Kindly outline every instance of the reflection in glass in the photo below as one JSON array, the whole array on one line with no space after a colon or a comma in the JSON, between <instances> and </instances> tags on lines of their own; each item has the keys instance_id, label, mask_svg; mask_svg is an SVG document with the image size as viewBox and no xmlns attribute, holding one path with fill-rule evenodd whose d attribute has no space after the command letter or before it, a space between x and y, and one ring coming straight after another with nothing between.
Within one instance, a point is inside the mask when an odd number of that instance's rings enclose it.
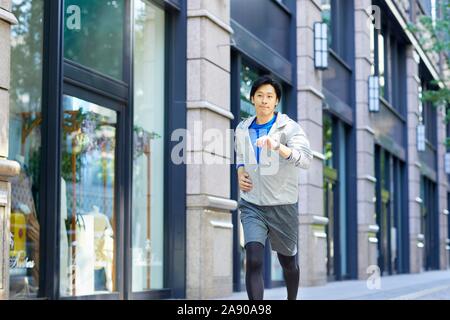
<instances>
[{"instance_id":1,"label":"reflection in glass","mask_svg":"<svg viewBox=\"0 0 450 320\"><path fill-rule=\"evenodd\" d=\"M322 21L327 24L328 28L328 46L331 47L332 40L332 36L333 32L332 33L331 9L331 0L323 0L321 1L322 15Z\"/></svg>"},{"instance_id":2,"label":"reflection in glass","mask_svg":"<svg viewBox=\"0 0 450 320\"><path fill-rule=\"evenodd\" d=\"M279 262L277 252L273 251L271 251L271 277L272 281L284 281L283 270L280 263Z\"/></svg>"},{"instance_id":3,"label":"reflection in glass","mask_svg":"<svg viewBox=\"0 0 450 320\"><path fill-rule=\"evenodd\" d=\"M324 161L324 165L333 168L333 157L332 140L333 134L332 121L330 116L324 115L323 120L323 150L325 158Z\"/></svg>"},{"instance_id":4,"label":"reflection in glass","mask_svg":"<svg viewBox=\"0 0 450 320\"><path fill-rule=\"evenodd\" d=\"M255 69L244 63L241 65L240 84L240 120L256 115L255 108L251 101L250 95L253 84L259 77L261 75L259 70ZM282 98L275 110L278 111L283 112L283 109L285 98L282 91Z\"/></svg>"},{"instance_id":5,"label":"reflection in glass","mask_svg":"<svg viewBox=\"0 0 450 320\"><path fill-rule=\"evenodd\" d=\"M165 75L164 71L165 61L165 15L164 11L147 1L135 0L134 23L135 38L134 57L135 68L134 79L134 147L133 164L132 253L132 291L140 291L163 288L164 270L164 128L165 118L164 107Z\"/></svg>"},{"instance_id":6,"label":"reflection in glass","mask_svg":"<svg viewBox=\"0 0 450 320\"><path fill-rule=\"evenodd\" d=\"M381 33L378 33L378 67L380 86L380 96L385 97L386 97L387 92L386 94L385 73L385 52L384 37Z\"/></svg>"},{"instance_id":7,"label":"reflection in glass","mask_svg":"<svg viewBox=\"0 0 450 320\"><path fill-rule=\"evenodd\" d=\"M241 91L240 99L241 103L240 104L240 120L247 118L256 114L254 105L251 103L250 94L252 86L254 81L256 81L259 76L258 71L250 68L250 67L242 63L241 70L241 80L240 93Z\"/></svg>"},{"instance_id":8,"label":"reflection in glass","mask_svg":"<svg viewBox=\"0 0 450 320\"><path fill-rule=\"evenodd\" d=\"M371 70L371 75L375 75L375 27L373 23L370 23L369 26L370 44L370 52Z\"/></svg>"},{"instance_id":9,"label":"reflection in glass","mask_svg":"<svg viewBox=\"0 0 450 320\"><path fill-rule=\"evenodd\" d=\"M323 170L324 186L323 188L324 192L324 216L328 218L328 224L326 228L327 240L327 250L326 261L327 279L332 281L336 279L337 275L335 267L335 251L339 244L335 242L336 238L335 231L335 225L339 223L339 221L335 221L335 214L341 216L335 203L335 198L337 174L335 159L335 155L333 153L333 137L340 133L337 131L333 132L333 118L326 113L323 117L323 152L325 157Z\"/></svg>"},{"instance_id":10,"label":"reflection in glass","mask_svg":"<svg viewBox=\"0 0 450 320\"><path fill-rule=\"evenodd\" d=\"M42 81L43 11L43 10L44 0L12 0L12 12L19 19L19 24L11 26L11 75L9 129L9 156L21 164L21 174L11 180L11 216L10 221L11 241L9 254L10 258L10 299L19 299L37 297L39 288L39 261L40 217L39 206L40 192L39 188L40 180L41 139Z\"/></svg>"},{"instance_id":11,"label":"reflection in glass","mask_svg":"<svg viewBox=\"0 0 450 320\"><path fill-rule=\"evenodd\" d=\"M65 0L64 56L68 59L85 66L96 70L117 79L122 79L122 66L124 40L124 0Z\"/></svg>"},{"instance_id":12,"label":"reflection in glass","mask_svg":"<svg viewBox=\"0 0 450 320\"><path fill-rule=\"evenodd\" d=\"M115 280L115 242L116 238L115 225L114 189L115 153L117 116L114 111L71 96L64 96L63 104L64 110L64 117L62 141L61 188L60 285L60 292L62 296L77 296L111 292L116 291Z\"/></svg>"}]
</instances>

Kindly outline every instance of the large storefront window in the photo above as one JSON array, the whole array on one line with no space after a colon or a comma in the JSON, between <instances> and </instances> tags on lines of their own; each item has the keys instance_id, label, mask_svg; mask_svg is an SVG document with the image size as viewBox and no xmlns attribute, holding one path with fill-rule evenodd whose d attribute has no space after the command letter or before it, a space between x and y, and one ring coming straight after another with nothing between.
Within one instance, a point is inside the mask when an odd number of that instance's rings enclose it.
<instances>
[{"instance_id":1,"label":"large storefront window","mask_svg":"<svg viewBox=\"0 0 450 320\"><path fill-rule=\"evenodd\" d=\"M406 258L405 253L402 249L401 245L407 236L404 229L404 197L402 185L404 170L404 166L403 162L379 146L375 146L375 160L376 187L376 222L380 229L378 233L378 263L382 274L392 274L404 272Z\"/></svg>"},{"instance_id":2,"label":"large storefront window","mask_svg":"<svg viewBox=\"0 0 450 320\"><path fill-rule=\"evenodd\" d=\"M116 112L90 102L66 95L63 100L64 119L62 127L61 187L60 246L60 290L61 296L74 296L89 295L116 291L116 232L115 183L115 160L117 117Z\"/></svg>"},{"instance_id":3,"label":"large storefront window","mask_svg":"<svg viewBox=\"0 0 450 320\"><path fill-rule=\"evenodd\" d=\"M72 61L105 74L114 78L121 80L123 76L123 56L124 20L125 14L124 10L125 4L125 0L65 0L65 15L66 13L64 36L64 57Z\"/></svg>"},{"instance_id":4,"label":"large storefront window","mask_svg":"<svg viewBox=\"0 0 450 320\"><path fill-rule=\"evenodd\" d=\"M21 173L11 181L12 196L11 217L10 225L11 229L10 262L10 299L16 299L37 297L39 289L39 262L40 218L39 205L40 193L39 186L41 174L40 170L41 148L42 74L43 25L43 0L12 0L12 12L19 19L19 24L12 26L11 33L11 77L10 100L9 141L9 156L21 164Z\"/></svg>"},{"instance_id":5,"label":"large storefront window","mask_svg":"<svg viewBox=\"0 0 450 320\"><path fill-rule=\"evenodd\" d=\"M422 265L424 271L435 270L439 269L439 222L436 191L436 183L425 176L421 176L421 197L423 201L421 210L420 229L423 236L423 251L422 258L423 256Z\"/></svg>"},{"instance_id":6,"label":"large storefront window","mask_svg":"<svg viewBox=\"0 0 450 320\"><path fill-rule=\"evenodd\" d=\"M133 205L132 228L132 290L136 292L154 289L161 289L164 285L164 148L165 100L164 96L165 86L165 11L147 1L136 0L134 14L135 18L134 77L134 143L133 166Z\"/></svg>"},{"instance_id":7,"label":"large storefront window","mask_svg":"<svg viewBox=\"0 0 450 320\"><path fill-rule=\"evenodd\" d=\"M9 258L10 299L49 298L73 299L79 297L118 299L183 297L185 289L185 254L184 220L179 220L176 227L165 222L178 217L184 204L185 187L175 183L185 176L185 169L167 164L165 132L185 117L183 104L187 94L182 90L167 90L185 86L185 73L182 69L186 49L185 34L179 31L185 21L184 7L151 0L11 0L11 10L20 22L11 29L11 76L9 124L9 158L21 164L20 175L11 180L12 191L10 224L11 228ZM172 192L179 201L174 206L166 207L165 185L176 185ZM176 277L166 277L166 271L176 269ZM173 51L166 57L169 42ZM170 16L170 35L166 31ZM182 112L174 116L172 111Z\"/></svg>"},{"instance_id":8,"label":"large storefront window","mask_svg":"<svg viewBox=\"0 0 450 320\"><path fill-rule=\"evenodd\" d=\"M333 136L337 134L337 132L333 132L333 122L331 116L323 115L323 142L325 159L324 162L324 209L325 215L328 219L328 223L326 231L327 235L327 276L328 280L336 280L335 255L335 249L339 244L335 242L337 235L335 232L335 212L337 211L335 198L337 185L337 171L334 165L333 148Z\"/></svg>"},{"instance_id":9,"label":"large storefront window","mask_svg":"<svg viewBox=\"0 0 450 320\"><path fill-rule=\"evenodd\" d=\"M343 122L328 113L324 113L323 118L323 152L325 157L323 170L324 196L324 211L325 215L328 219L328 224L326 228L327 240L327 279L330 281L340 280L348 278L348 256L347 252L348 242L347 177L347 130Z\"/></svg>"}]
</instances>

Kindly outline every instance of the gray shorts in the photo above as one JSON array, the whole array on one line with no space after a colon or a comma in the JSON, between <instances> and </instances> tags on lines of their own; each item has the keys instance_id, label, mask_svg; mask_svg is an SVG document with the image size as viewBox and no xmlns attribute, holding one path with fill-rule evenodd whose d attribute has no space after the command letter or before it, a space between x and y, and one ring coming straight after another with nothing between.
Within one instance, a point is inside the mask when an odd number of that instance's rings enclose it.
<instances>
[{"instance_id":1,"label":"gray shorts","mask_svg":"<svg viewBox=\"0 0 450 320\"><path fill-rule=\"evenodd\" d=\"M261 206L251 203L241 198L238 203L238 208L240 211L240 219L242 223L244 233L245 245L250 242L258 242L265 245L268 236L272 250L286 256L293 256L297 253L298 231L299 222L298 219L298 203L285 205Z\"/></svg>"}]
</instances>

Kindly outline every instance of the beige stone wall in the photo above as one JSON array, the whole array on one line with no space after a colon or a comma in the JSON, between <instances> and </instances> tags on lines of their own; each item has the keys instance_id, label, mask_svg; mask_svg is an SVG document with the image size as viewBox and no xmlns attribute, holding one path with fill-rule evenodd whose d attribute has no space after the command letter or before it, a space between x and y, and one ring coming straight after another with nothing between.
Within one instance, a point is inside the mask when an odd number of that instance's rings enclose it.
<instances>
[{"instance_id":1,"label":"beige stone wall","mask_svg":"<svg viewBox=\"0 0 450 320\"><path fill-rule=\"evenodd\" d=\"M324 217L323 198L323 157L321 153L323 149L322 104L324 97L322 93L322 71L316 70L314 66L313 40L314 36L313 24L322 20L321 13L320 0L297 0L297 81L298 85L297 90L298 104L297 109L298 121L308 135L311 147L315 154L309 170L300 170L299 205L299 238L300 286L314 286L326 283L326 255L327 241L325 231L328 219Z\"/></svg>"},{"instance_id":2,"label":"beige stone wall","mask_svg":"<svg viewBox=\"0 0 450 320\"><path fill-rule=\"evenodd\" d=\"M413 46L409 46L407 50L407 61L406 65L407 79L407 105L408 147L408 181L409 193L408 197L409 205L409 222L410 272L415 273L420 272L422 268L423 249L420 245L418 237L420 233L420 223L421 201L424 201L420 197L420 165L418 156L416 129L419 122L419 108L418 89L420 85L419 72L418 68L419 58Z\"/></svg>"},{"instance_id":3,"label":"beige stone wall","mask_svg":"<svg viewBox=\"0 0 450 320\"><path fill-rule=\"evenodd\" d=\"M232 149L214 150L206 141L202 141L202 135L210 129L218 130L218 135L226 136L226 130L230 128L230 120L234 118L230 111L230 36L232 31L230 27L230 0L188 0L187 97L187 126L194 139L188 147L187 158L204 161L200 164L187 164L187 171L187 283L186 295L188 299L205 299L228 296L232 293L233 265L232 257L233 229L230 211L236 208L237 202L230 200L230 160L233 156Z\"/></svg>"},{"instance_id":4,"label":"beige stone wall","mask_svg":"<svg viewBox=\"0 0 450 320\"><path fill-rule=\"evenodd\" d=\"M437 116L437 141L438 179L439 183L437 189L439 200L438 214L439 226L439 253L440 257L439 262L440 264L439 269L447 269L449 260L448 257L447 243L448 233L448 217L447 194L448 183L447 182L447 175L445 172L445 157L446 149L445 145L446 135L446 125L444 121L443 109L438 109Z\"/></svg>"},{"instance_id":5,"label":"beige stone wall","mask_svg":"<svg viewBox=\"0 0 450 320\"><path fill-rule=\"evenodd\" d=\"M358 279L367 279L369 275L368 270L369 266L377 265L377 252L376 233L377 227L375 219L375 202L374 204L375 190L374 149L374 130L372 126L372 118L375 116L369 112L368 99L368 81L370 74L370 69L373 62L370 58L370 32L369 25L370 17L367 10L371 4L370 0L355 1L355 67L356 81L355 85L356 99L356 121L355 125L357 130L356 136L357 148L356 152L357 172L357 206L358 262Z\"/></svg>"}]
</instances>

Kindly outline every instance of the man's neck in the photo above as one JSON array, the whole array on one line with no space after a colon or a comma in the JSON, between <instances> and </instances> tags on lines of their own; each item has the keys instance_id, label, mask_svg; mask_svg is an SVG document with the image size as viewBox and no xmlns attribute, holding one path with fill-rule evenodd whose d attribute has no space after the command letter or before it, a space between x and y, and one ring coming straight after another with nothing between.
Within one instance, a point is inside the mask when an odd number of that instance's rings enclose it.
<instances>
[{"instance_id":1,"label":"man's neck","mask_svg":"<svg viewBox=\"0 0 450 320\"><path fill-rule=\"evenodd\" d=\"M265 124L269 122L271 120L272 120L275 114L275 113L270 114L272 115L265 116L261 116L257 115L256 118L256 123L259 124Z\"/></svg>"}]
</instances>

